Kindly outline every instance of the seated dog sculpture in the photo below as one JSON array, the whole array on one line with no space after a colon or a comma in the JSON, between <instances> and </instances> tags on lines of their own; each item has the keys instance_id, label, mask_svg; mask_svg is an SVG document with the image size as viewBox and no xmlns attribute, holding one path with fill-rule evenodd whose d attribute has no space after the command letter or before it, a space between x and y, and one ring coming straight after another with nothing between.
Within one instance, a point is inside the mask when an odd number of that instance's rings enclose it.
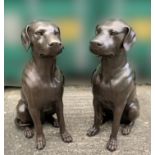
<instances>
[{"instance_id":1,"label":"seated dog sculpture","mask_svg":"<svg viewBox=\"0 0 155 155\"><path fill-rule=\"evenodd\" d=\"M46 21L36 21L28 25L27 25L22 33L21 38L22 42L26 49L32 48L32 60L29 62L24 70L22 80L21 98L17 106L17 115L15 121L16 125L24 129L25 137L30 138L33 136L33 132L32 128L33 124L36 132L36 149L43 149L46 143L45 138L42 127L42 123L46 121L50 122L56 127L60 127L60 133L63 141L68 143L72 142L72 138L66 129L65 124L63 113L63 104L62 99L64 82L64 78L62 73L56 64L56 56L63 50L63 46L61 40L59 27ZM52 115L56 113L58 121Z\"/></svg>"},{"instance_id":2,"label":"seated dog sculpture","mask_svg":"<svg viewBox=\"0 0 155 155\"><path fill-rule=\"evenodd\" d=\"M94 72L92 78L93 95L94 117L94 123L92 127L88 130L87 135L92 136L96 135L99 131L101 123L102 124L109 119L113 120L111 133L110 138L107 144L107 149L111 151L115 151L117 147L117 135L119 128L121 122L122 126L122 134L127 135L129 134L134 124L135 120L139 114L139 106L136 94L135 74L127 61L127 53L136 39L136 35L132 28L128 25L122 21L118 20L109 20L100 25L96 26L96 36L90 43L90 50L95 54L101 57L101 63Z\"/></svg>"}]
</instances>

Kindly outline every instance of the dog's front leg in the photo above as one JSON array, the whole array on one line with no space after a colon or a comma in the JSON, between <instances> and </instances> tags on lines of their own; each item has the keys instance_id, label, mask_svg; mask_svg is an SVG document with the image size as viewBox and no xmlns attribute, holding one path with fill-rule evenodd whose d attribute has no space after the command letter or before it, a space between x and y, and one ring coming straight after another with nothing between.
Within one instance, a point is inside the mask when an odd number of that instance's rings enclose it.
<instances>
[{"instance_id":1,"label":"dog's front leg","mask_svg":"<svg viewBox=\"0 0 155 155\"><path fill-rule=\"evenodd\" d=\"M66 129L65 124L63 110L63 102L62 101L58 101L56 104L56 112L60 128L60 132L62 140L65 142L69 143L73 141L71 136Z\"/></svg>"},{"instance_id":2,"label":"dog's front leg","mask_svg":"<svg viewBox=\"0 0 155 155\"><path fill-rule=\"evenodd\" d=\"M87 135L88 136L94 136L99 132L101 123L101 103L97 101L98 100L94 98L93 100L94 114L94 124L89 130L88 128Z\"/></svg>"},{"instance_id":3,"label":"dog's front leg","mask_svg":"<svg viewBox=\"0 0 155 155\"><path fill-rule=\"evenodd\" d=\"M38 109L34 108L30 107L32 108L28 108L31 110L29 110L33 121L36 133L36 148L40 150L44 148L46 144L45 136L44 136L41 122L40 117L40 111Z\"/></svg>"},{"instance_id":4,"label":"dog's front leg","mask_svg":"<svg viewBox=\"0 0 155 155\"><path fill-rule=\"evenodd\" d=\"M114 108L113 115L113 116L112 131L110 137L110 138L107 144L107 149L110 151L115 151L117 148L117 136L120 124L121 117L124 109L124 104L121 105L117 106Z\"/></svg>"}]
</instances>

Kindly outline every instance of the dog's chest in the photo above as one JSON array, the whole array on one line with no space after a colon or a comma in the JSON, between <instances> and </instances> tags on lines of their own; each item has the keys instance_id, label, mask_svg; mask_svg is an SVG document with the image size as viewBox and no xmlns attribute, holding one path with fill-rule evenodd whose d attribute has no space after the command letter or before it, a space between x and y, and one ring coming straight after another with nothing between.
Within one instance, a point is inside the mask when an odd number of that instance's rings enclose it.
<instances>
[{"instance_id":1,"label":"dog's chest","mask_svg":"<svg viewBox=\"0 0 155 155\"><path fill-rule=\"evenodd\" d=\"M50 111L53 106L55 107L55 103L56 105L58 101L61 100L62 97L63 85L54 80L50 82L42 82L39 87L36 87L35 93L37 90L37 97L38 95L37 100L38 104L43 111Z\"/></svg>"},{"instance_id":2,"label":"dog's chest","mask_svg":"<svg viewBox=\"0 0 155 155\"><path fill-rule=\"evenodd\" d=\"M41 97L42 96L43 99L44 97L44 100L54 100L58 98L58 96L60 96L62 89L63 86L62 83L61 83L55 79L54 79L49 82L44 82L42 81L39 86L36 86L37 91L38 89L38 95L39 93Z\"/></svg>"},{"instance_id":3,"label":"dog's chest","mask_svg":"<svg viewBox=\"0 0 155 155\"><path fill-rule=\"evenodd\" d=\"M40 100L44 99L45 100L53 99L53 100L59 96L59 93L60 95L63 88L63 74L62 76L60 72L57 68L55 75L53 77L48 75L49 76L43 75L42 77L34 67L31 67L31 69L28 69L26 70L23 82L24 85L25 83L25 87L28 87L28 89L33 95L37 95L37 96ZM29 92L28 93L29 95Z\"/></svg>"},{"instance_id":4,"label":"dog's chest","mask_svg":"<svg viewBox=\"0 0 155 155\"><path fill-rule=\"evenodd\" d=\"M93 83L93 92L96 97L98 97L99 100L103 100L113 102L119 97L121 96L125 96L127 94L128 90L130 87L132 81L132 77L125 78L127 77L123 76L120 76L116 78L112 78L108 80L107 79L103 79L101 80L98 75L96 82Z\"/></svg>"},{"instance_id":5,"label":"dog's chest","mask_svg":"<svg viewBox=\"0 0 155 155\"><path fill-rule=\"evenodd\" d=\"M113 89L112 89L110 81L98 80L98 82L93 84L93 91L94 95L98 97L99 98L104 98L104 100L111 100Z\"/></svg>"},{"instance_id":6,"label":"dog's chest","mask_svg":"<svg viewBox=\"0 0 155 155\"><path fill-rule=\"evenodd\" d=\"M32 79L30 84L29 80L30 81L29 79L28 83L26 80L27 84L26 87L28 87L29 92L27 94L29 98L31 93L33 95L33 99L34 97L37 103L38 101L40 105L41 104L43 103L45 105L49 103L54 102L58 100L62 97L63 85L62 81L60 81L56 78L50 79L52 80L46 81L46 80L44 81L38 78L39 79L35 79L32 83Z\"/></svg>"}]
</instances>

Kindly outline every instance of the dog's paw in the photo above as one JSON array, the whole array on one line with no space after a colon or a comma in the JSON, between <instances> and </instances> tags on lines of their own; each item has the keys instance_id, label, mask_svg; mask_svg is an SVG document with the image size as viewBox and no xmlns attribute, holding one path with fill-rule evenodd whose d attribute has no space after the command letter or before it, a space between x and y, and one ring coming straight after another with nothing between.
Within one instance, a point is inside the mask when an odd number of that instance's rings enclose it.
<instances>
[{"instance_id":1,"label":"dog's paw","mask_svg":"<svg viewBox=\"0 0 155 155\"><path fill-rule=\"evenodd\" d=\"M95 136L99 131L99 129L94 127L90 127L92 128L88 129L87 134L87 136L92 137L90 136Z\"/></svg>"},{"instance_id":2,"label":"dog's paw","mask_svg":"<svg viewBox=\"0 0 155 155\"><path fill-rule=\"evenodd\" d=\"M70 134L66 131L65 132L61 134L62 140L67 143L69 143L73 141L73 140Z\"/></svg>"},{"instance_id":3,"label":"dog's paw","mask_svg":"<svg viewBox=\"0 0 155 155\"><path fill-rule=\"evenodd\" d=\"M130 134L132 127L129 125L126 125L122 126L122 127L121 131L122 135L126 135Z\"/></svg>"},{"instance_id":4,"label":"dog's paw","mask_svg":"<svg viewBox=\"0 0 155 155\"><path fill-rule=\"evenodd\" d=\"M26 138L32 138L34 135L33 129L32 129L28 127L27 126L24 130L24 134Z\"/></svg>"},{"instance_id":5,"label":"dog's paw","mask_svg":"<svg viewBox=\"0 0 155 155\"><path fill-rule=\"evenodd\" d=\"M39 150L41 150L45 147L46 143L45 137L42 135L40 136L36 136L36 148Z\"/></svg>"},{"instance_id":6,"label":"dog's paw","mask_svg":"<svg viewBox=\"0 0 155 155\"><path fill-rule=\"evenodd\" d=\"M107 149L112 152L116 150L117 148L117 140L113 138L110 138L107 144Z\"/></svg>"},{"instance_id":7,"label":"dog's paw","mask_svg":"<svg viewBox=\"0 0 155 155\"><path fill-rule=\"evenodd\" d=\"M55 120L52 122L53 127L57 128L61 127L59 125L59 123L57 119L53 119Z\"/></svg>"}]
</instances>

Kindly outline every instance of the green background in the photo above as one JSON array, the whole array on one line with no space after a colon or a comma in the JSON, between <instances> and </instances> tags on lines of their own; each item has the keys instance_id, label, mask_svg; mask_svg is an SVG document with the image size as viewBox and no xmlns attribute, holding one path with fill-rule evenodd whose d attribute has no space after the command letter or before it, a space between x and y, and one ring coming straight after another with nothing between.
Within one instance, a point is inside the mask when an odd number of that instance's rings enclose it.
<instances>
[{"instance_id":1,"label":"green background","mask_svg":"<svg viewBox=\"0 0 155 155\"><path fill-rule=\"evenodd\" d=\"M62 54L58 58L58 64L65 74L66 78L75 78L82 77L90 80L91 73L99 62L98 58L89 52L89 42L93 37L95 33L95 27L97 23L105 20L111 18L120 18L132 25L134 30L135 23L138 23L138 29L136 25L136 29L140 35L137 37L137 41L133 47L128 53L129 60L135 69L137 74L137 80L144 82L150 82L151 67L150 62L150 4L150 0L81 0L18 0L14 1L10 0L5 0L5 34L4 32L5 40L4 69L5 86L20 86L20 81L23 68L26 63L31 57L31 52L26 52L24 48L21 43L20 36L22 29L29 23L34 20L39 20L41 19L53 21L55 23L63 26L59 28L64 30L65 34L62 38L63 43L65 48ZM73 23L73 26L69 27L66 23ZM72 28L73 33L68 32Z\"/></svg>"}]
</instances>

